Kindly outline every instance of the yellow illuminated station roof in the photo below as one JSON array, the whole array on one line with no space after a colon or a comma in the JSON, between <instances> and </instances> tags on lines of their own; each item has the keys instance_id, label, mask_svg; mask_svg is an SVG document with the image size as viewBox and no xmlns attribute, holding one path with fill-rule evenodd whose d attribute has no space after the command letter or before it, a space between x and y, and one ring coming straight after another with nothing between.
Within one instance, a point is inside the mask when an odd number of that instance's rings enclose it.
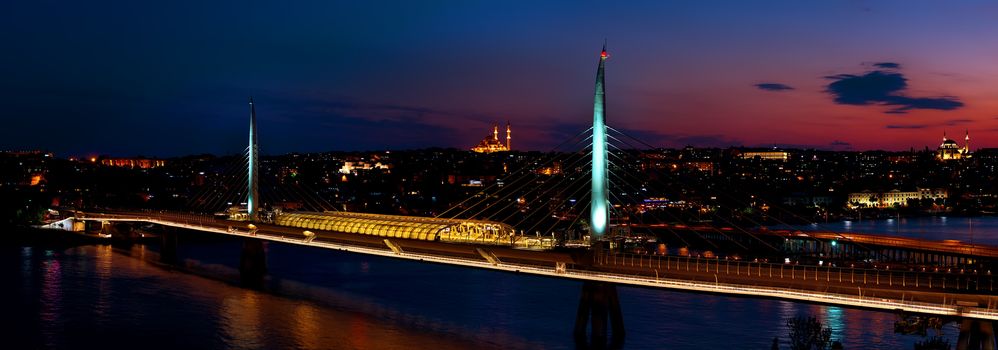
<instances>
[{"instance_id":1,"label":"yellow illuminated station roof","mask_svg":"<svg viewBox=\"0 0 998 350\"><path fill-rule=\"evenodd\" d=\"M359 213L337 212L297 212L281 214L276 218L275 224L311 230L322 230L375 236L389 238L398 238L448 242L492 244L510 244L515 234L514 229L509 225L491 221L454 219Z\"/></svg>"}]
</instances>

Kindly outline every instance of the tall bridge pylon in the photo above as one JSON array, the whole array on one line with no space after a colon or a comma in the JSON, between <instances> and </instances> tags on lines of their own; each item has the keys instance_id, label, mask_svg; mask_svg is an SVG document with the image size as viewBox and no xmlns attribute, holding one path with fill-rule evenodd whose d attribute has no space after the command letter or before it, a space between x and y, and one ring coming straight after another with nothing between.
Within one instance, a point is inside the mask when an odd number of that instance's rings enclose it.
<instances>
[{"instance_id":1,"label":"tall bridge pylon","mask_svg":"<svg viewBox=\"0 0 998 350\"><path fill-rule=\"evenodd\" d=\"M255 109L252 97L249 98L250 113L250 119L248 161L248 186L247 211L249 221L257 221L259 218L259 168L258 164L259 160L257 127Z\"/></svg>"},{"instance_id":2,"label":"tall bridge pylon","mask_svg":"<svg viewBox=\"0 0 998 350\"><path fill-rule=\"evenodd\" d=\"M603 250L597 241L606 234L609 222L608 161L607 127L605 121L605 89L604 85L605 62L608 56L605 42L600 54L596 77L594 99L594 109L592 134L591 191L590 214L590 232L594 249ZM614 284L586 281L583 285L576 317L574 332L576 341L589 347L602 349L607 347L608 331L612 329L611 348L617 348L623 341L625 333L622 314L615 285ZM587 345L586 338L587 328L590 328L590 339Z\"/></svg>"},{"instance_id":3,"label":"tall bridge pylon","mask_svg":"<svg viewBox=\"0 0 998 350\"><path fill-rule=\"evenodd\" d=\"M591 198L590 228L591 236L595 240L604 236L607 230L609 218L608 205L608 177L607 170L608 158L605 111L604 65L608 56L605 42L599 60L595 86L592 147Z\"/></svg>"}]
</instances>

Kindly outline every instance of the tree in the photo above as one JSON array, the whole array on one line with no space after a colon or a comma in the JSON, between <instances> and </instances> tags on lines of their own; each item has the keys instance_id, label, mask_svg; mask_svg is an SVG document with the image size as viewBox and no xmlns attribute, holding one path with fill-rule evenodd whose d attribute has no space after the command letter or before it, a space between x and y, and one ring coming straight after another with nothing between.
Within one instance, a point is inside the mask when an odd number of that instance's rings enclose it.
<instances>
[{"instance_id":1,"label":"tree","mask_svg":"<svg viewBox=\"0 0 998 350\"><path fill-rule=\"evenodd\" d=\"M895 322L894 327L894 332L898 334L911 335L920 335L924 337L928 334L928 330L933 330L938 335L941 331L944 323L943 323L942 319L935 317L927 317L912 315L902 312L898 314L898 318Z\"/></svg>"},{"instance_id":2,"label":"tree","mask_svg":"<svg viewBox=\"0 0 998 350\"><path fill-rule=\"evenodd\" d=\"M913 345L915 350L951 350L951 345L948 340L944 340L941 336L935 336L923 341L917 342Z\"/></svg>"},{"instance_id":3,"label":"tree","mask_svg":"<svg viewBox=\"0 0 998 350\"><path fill-rule=\"evenodd\" d=\"M789 332L790 350L823 350L828 349L831 336L831 328L825 328L814 316L809 317L795 317L787 320L787 325Z\"/></svg>"}]
</instances>

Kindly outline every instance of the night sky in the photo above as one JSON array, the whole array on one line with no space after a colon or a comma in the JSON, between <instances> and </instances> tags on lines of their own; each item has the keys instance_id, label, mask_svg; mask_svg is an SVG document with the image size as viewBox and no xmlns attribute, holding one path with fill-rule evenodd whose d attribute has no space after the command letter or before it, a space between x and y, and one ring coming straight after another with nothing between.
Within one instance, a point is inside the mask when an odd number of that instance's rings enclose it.
<instances>
[{"instance_id":1,"label":"night sky","mask_svg":"<svg viewBox=\"0 0 998 350\"><path fill-rule=\"evenodd\" d=\"M263 153L451 147L468 148L485 136L492 121L512 122L514 149L547 149L584 129L591 120L593 82L600 46L606 37L611 57L607 64L608 123L657 146L788 146L843 150L936 148L944 131L959 139L969 128L974 148L998 146L998 4L988 1L949 2L911 1L651 1L644 3L565 1L317 1L309 2L205 1L185 2L32 0L5 2L0 9L0 117L0 149L47 149L61 156L90 154L168 156L201 153L230 154L245 148L249 95L256 99Z\"/></svg>"}]
</instances>

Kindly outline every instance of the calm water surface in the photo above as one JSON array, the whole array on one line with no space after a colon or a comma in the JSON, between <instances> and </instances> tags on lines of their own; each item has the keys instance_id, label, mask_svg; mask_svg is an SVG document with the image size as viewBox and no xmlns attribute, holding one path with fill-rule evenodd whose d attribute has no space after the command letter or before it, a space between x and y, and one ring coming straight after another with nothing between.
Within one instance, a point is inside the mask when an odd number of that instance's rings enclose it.
<instances>
[{"instance_id":1,"label":"calm water surface","mask_svg":"<svg viewBox=\"0 0 998 350\"><path fill-rule=\"evenodd\" d=\"M792 227L804 230L827 230L843 232L880 233L935 240L957 240L968 243L998 245L998 218L992 217L928 217L879 220L845 221Z\"/></svg>"},{"instance_id":2,"label":"calm water surface","mask_svg":"<svg viewBox=\"0 0 998 350\"><path fill-rule=\"evenodd\" d=\"M156 246L111 247L107 245L57 249L40 246L0 246L0 276L5 282L0 294L4 301L2 334L16 346L2 348L201 349L402 349L575 348L570 338L581 283L569 281L405 261L272 243L266 245L271 279L266 292L246 289L236 286L240 242L229 239L207 242L183 242L179 251L189 267L184 272L156 263ZM762 299L737 298L622 287L618 288L628 333L625 348L634 349L768 349L774 336L786 339L785 319L796 315L814 315L833 330L832 338L843 342L847 349L909 349L921 337L893 335L894 314ZM994 244L998 239L998 220L991 218L903 219L900 230L894 221L875 221L829 224L819 229L891 233L937 239L971 239L967 228L972 225L974 241ZM951 323L942 334L955 343L956 329Z\"/></svg>"}]
</instances>

